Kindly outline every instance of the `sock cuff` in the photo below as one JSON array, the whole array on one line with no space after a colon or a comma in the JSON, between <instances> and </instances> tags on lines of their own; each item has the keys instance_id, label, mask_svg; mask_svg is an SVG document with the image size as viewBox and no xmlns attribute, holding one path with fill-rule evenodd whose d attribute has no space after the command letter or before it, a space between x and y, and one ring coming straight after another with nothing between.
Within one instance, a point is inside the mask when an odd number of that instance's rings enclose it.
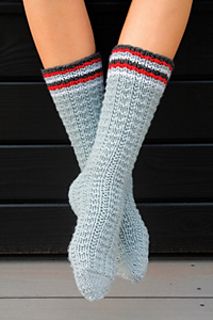
<instances>
[{"instance_id":1,"label":"sock cuff","mask_svg":"<svg viewBox=\"0 0 213 320\"><path fill-rule=\"evenodd\" d=\"M174 61L168 57L139 47L128 44L116 44L111 51L111 54L109 58L109 69L116 68L116 67L125 68L156 79L159 80L165 84L167 84L175 65Z\"/></svg>"},{"instance_id":2,"label":"sock cuff","mask_svg":"<svg viewBox=\"0 0 213 320\"><path fill-rule=\"evenodd\" d=\"M102 56L100 52L96 50L96 52L84 57L69 63L55 66L47 68L40 68L41 73L50 91L61 89L65 87L69 87L73 85L89 81L97 78L103 76Z\"/></svg>"}]
</instances>

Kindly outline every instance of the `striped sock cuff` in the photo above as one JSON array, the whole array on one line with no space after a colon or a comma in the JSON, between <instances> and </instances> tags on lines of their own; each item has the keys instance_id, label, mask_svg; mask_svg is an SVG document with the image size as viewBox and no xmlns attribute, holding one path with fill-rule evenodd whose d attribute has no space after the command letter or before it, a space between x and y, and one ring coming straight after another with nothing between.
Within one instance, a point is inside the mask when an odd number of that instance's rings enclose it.
<instances>
[{"instance_id":1,"label":"striped sock cuff","mask_svg":"<svg viewBox=\"0 0 213 320\"><path fill-rule=\"evenodd\" d=\"M160 54L149 51L142 48L127 44L118 44L113 47L110 55L108 69L118 68L123 68L134 71L141 74L148 76L160 81L166 85L168 82L172 72L175 66L174 61L168 57L164 56Z\"/></svg>"},{"instance_id":2,"label":"striped sock cuff","mask_svg":"<svg viewBox=\"0 0 213 320\"><path fill-rule=\"evenodd\" d=\"M46 83L49 90L52 91L58 90L75 85L81 84L88 81L95 79L103 75L102 62L102 57L99 51L96 52L67 64L59 65L53 67L45 68L40 68L41 73Z\"/></svg>"}]
</instances>

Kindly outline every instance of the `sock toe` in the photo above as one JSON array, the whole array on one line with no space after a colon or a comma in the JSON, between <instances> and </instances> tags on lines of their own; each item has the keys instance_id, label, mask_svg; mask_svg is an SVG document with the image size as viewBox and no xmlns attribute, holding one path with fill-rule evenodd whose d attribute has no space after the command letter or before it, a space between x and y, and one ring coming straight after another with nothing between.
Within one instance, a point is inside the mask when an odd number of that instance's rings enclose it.
<instances>
[{"instance_id":1,"label":"sock toe","mask_svg":"<svg viewBox=\"0 0 213 320\"><path fill-rule=\"evenodd\" d=\"M109 290L113 280L112 278L98 273L93 271L87 270L76 270L78 271L74 271L74 275L77 286L81 293L87 300L92 301L99 300L105 297Z\"/></svg>"}]
</instances>

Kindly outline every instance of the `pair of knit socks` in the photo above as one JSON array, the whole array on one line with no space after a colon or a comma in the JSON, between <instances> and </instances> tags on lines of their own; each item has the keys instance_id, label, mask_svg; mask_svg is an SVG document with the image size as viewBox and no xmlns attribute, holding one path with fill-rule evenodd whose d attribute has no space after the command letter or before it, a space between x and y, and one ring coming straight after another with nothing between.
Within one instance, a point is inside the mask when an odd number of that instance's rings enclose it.
<instances>
[{"instance_id":1,"label":"pair of knit socks","mask_svg":"<svg viewBox=\"0 0 213 320\"><path fill-rule=\"evenodd\" d=\"M90 301L102 299L108 292L112 282L117 274L132 281L139 281L144 277L148 262L149 236L148 231L135 204L133 193L132 171L139 152L155 112L174 68L174 61L167 57L129 44L116 44L110 53L105 88L103 77L102 60L100 51L70 63L49 68L43 68L41 71L72 145L81 170L77 178L71 183L68 193L69 202L77 217L77 224L71 241L68 247L68 258L72 266L77 286L84 297Z\"/></svg>"}]
</instances>

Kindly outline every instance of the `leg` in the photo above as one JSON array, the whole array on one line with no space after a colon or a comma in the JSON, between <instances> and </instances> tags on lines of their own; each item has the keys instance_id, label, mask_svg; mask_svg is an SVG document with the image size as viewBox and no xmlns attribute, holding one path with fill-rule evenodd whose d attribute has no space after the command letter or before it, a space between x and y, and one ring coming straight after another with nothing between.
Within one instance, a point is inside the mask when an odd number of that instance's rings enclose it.
<instances>
[{"instance_id":1,"label":"leg","mask_svg":"<svg viewBox=\"0 0 213 320\"><path fill-rule=\"evenodd\" d=\"M29 24L30 29L42 62L45 68L57 65L68 63L84 57L95 52L95 46L94 37L90 22L85 5L84 0L53 0L49 1L43 0L23 0L25 10Z\"/></svg>"},{"instance_id":2,"label":"leg","mask_svg":"<svg viewBox=\"0 0 213 320\"><path fill-rule=\"evenodd\" d=\"M192 5L192 0L139 0L132 0L129 11L120 35L119 44L125 43L129 43L135 46L141 47L154 52L167 56L172 59L173 59L177 50L187 24Z\"/></svg>"},{"instance_id":3,"label":"leg","mask_svg":"<svg viewBox=\"0 0 213 320\"><path fill-rule=\"evenodd\" d=\"M75 2L71 6L70 1L61 1L60 5L53 1L50 4L45 1L38 0L32 3L32 1L24 0L25 8L29 22L30 27L37 49L45 68L41 70L56 107L62 120L67 133L72 144L81 170L83 169L94 142L100 112L103 98L104 87L103 84L103 74L101 57L99 53L90 53L95 51L94 39L83 1ZM124 256L129 247L125 248L128 241L125 236L129 234L129 229L128 216L125 216L121 233L121 238L119 242L120 251L118 252L117 260L119 263L118 274L127 277L127 273L132 276L131 267L136 260L127 262ZM76 212L79 205L77 199L73 199L71 205L74 212ZM57 30L52 28L57 24ZM124 253L120 257L119 252ZM129 272L124 269L130 269Z\"/></svg>"},{"instance_id":4,"label":"leg","mask_svg":"<svg viewBox=\"0 0 213 320\"><path fill-rule=\"evenodd\" d=\"M159 38L157 27L146 40L150 42L149 46L144 42L145 49L142 49L142 42L131 42L132 38L123 38L123 43L119 42L113 49L109 58L105 92L95 140L84 170L70 187L69 194L70 199L76 197L85 203L79 210L79 219L70 248L70 258L73 264L75 278L81 289L85 290L84 283L88 283L92 279L96 280L100 288L99 295L94 295L94 289L91 284L90 290L87 294L91 300L103 297L108 291L115 274L115 263L112 258L117 250L118 235L125 210L125 203L132 200L126 199L127 187L132 193L130 180L136 159L155 112L159 104L174 67L173 57L175 50L168 50L170 43L163 42L164 46L159 43L164 35L157 41L158 47L151 43L150 36L154 39ZM138 35L135 39L139 38L139 30L138 21L142 20L139 11L135 10L136 19L132 18L132 30ZM128 246L131 250L133 244L140 236L136 231L133 235L130 231ZM86 236L92 240L85 243L85 231L84 226L86 220L87 230ZM84 255L78 255L79 245L84 246ZM162 14L159 14L156 23L160 23ZM144 16L145 21L152 18ZM147 251L144 256L145 262L147 258ZM138 254L144 258L141 250ZM131 209L135 210L133 201ZM132 251L126 253L131 256ZM178 18L173 21L177 23ZM131 213L129 217L131 222ZM98 242L93 239L97 238Z\"/></svg>"},{"instance_id":5,"label":"leg","mask_svg":"<svg viewBox=\"0 0 213 320\"><path fill-rule=\"evenodd\" d=\"M53 0L49 1L43 0L23 0L27 18L32 35L38 52L44 67L41 72L66 130L68 136L73 146L81 169L84 165L95 136L96 127L101 105L103 86L103 74L101 57L99 52L96 52L96 47L93 32L85 5L84 0Z\"/></svg>"},{"instance_id":6,"label":"leg","mask_svg":"<svg viewBox=\"0 0 213 320\"><path fill-rule=\"evenodd\" d=\"M164 77L167 72L167 77L170 75L171 67L168 73L167 66L163 69L158 60L157 63L149 63L150 57L157 57L155 53L160 54L159 58L166 58L173 59L177 50L187 24L192 4L192 0L132 0L132 2L118 41L117 52L115 50L111 57L111 64L113 67L113 60L121 63L126 62L141 69L148 72L147 76L155 73L159 75L159 69ZM139 212L136 208L132 190L132 178L131 176L128 184L129 189L126 207L130 208L125 212L126 220L124 220L129 226L130 231L125 237L126 244L123 251L127 261L132 264L130 269L135 280L143 278L148 262L148 255L149 237L143 221L140 221L140 216ZM149 110L149 117L153 116L153 110ZM141 51L140 48L148 49L147 56L145 51ZM123 222L124 228L124 232L129 228ZM141 241L140 236L144 239ZM130 240L134 237L134 241Z\"/></svg>"}]
</instances>

